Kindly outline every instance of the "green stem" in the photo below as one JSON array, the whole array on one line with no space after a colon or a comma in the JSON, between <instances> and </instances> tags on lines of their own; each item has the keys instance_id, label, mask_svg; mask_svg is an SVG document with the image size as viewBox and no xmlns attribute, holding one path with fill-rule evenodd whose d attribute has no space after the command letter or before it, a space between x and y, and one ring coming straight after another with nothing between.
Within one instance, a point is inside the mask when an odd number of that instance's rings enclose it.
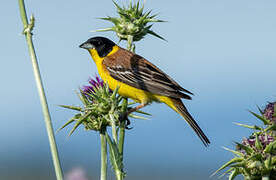
<instances>
[{"instance_id":1,"label":"green stem","mask_svg":"<svg viewBox=\"0 0 276 180\"><path fill-rule=\"evenodd\" d=\"M118 143L119 148L119 152L121 155L123 159L124 139L125 141L125 122L127 121L123 120L120 125L119 140L119 145ZM127 112L127 108L128 102L127 98L124 98L123 101L122 106L124 107L122 107L124 112L122 113L126 113Z\"/></svg>"},{"instance_id":2,"label":"green stem","mask_svg":"<svg viewBox=\"0 0 276 180\"><path fill-rule=\"evenodd\" d=\"M123 120L120 125L119 140L118 146L119 152L120 153L122 158L123 158L124 143L125 137L125 126L126 120ZM134 47L133 42L133 36L130 36L129 34L128 38L127 49L133 52L134 52L135 49L132 47ZM122 105L123 107L123 113L127 113L128 100L129 99L125 98L124 97ZM117 180L118 180L119 177L117 175ZM120 178L122 179L121 175Z\"/></svg>"},{"instance_id":3,"label":"green stem","mask_svg":"<svg viewBox=\"0 0 276 180\"><path fill-rule=\"evenodd\" d=\"M101 146L101 176L100 180L106 180L107 174L107 148L106 135L105 137L106 130L102 130L104 131L100 132Z\"/></svg>"},{"instance_id":4,"label":"green stem","mask_svg":"<svg viewBox=\"0 0 276 180\"><path fill-rule=\"evenodd\" d=\"M115 120L113 116L113 113L112 113L110 114L109 115L109 116L111 120L112 131L112 135L113 139L117 146L117 144L118 138L116 129L116 125Z\"/></svg>"},{"instance_id":5,"label":"green stem","mask_svg":"<svg viewBox=\"0 0 276 180\"><path fill-rule=\"evenodd\" d=\"M115 172L116 174L116 180L122 180L123 179L121 171L117 171Z\"/></svg>"},{"instance_id":6,"label":"green stem","mask_svg":"<svg viewBox=\"0 0 276 180\"><path fill-rule=\"evenodd\" d=\"M135 52L135 46L133 42L133 36L132 35L128 35L127 38L127 48L128 50L133 52L134 54Z\"/></svg>"},{"instance_id":7,"label":"green stem","mask_svg":"<svg viewBox=\"0 0 276 180\"><path fill-rule=\"evenodd\" d=\"M125 134L121 135L122 131L120 131L120 136L121 134L119 141L120 139L119 144L119 146L117 142L118 142L118 138L116 128L115 120L112 114L109 114L111 120L112 132L113 140L118 148L119 154L120 152L121 154L121 158L122 156L122 154L120 150L120 148L122 148L120 144L120 143L124 143L120 141L122 141L125 140L120 138L123 137L123 139ZM115 172L116 178L118 180L122 180L123 178L123 176L122 169L119 169L115 168Z\"/></svg>"},{"instance_id":8,"label":"green stem","mask_svg":"<svg viewBox=\"0 0 276 180\"><path fill-rule=\"evenodd\" d=\"M42 108L48 136L51 152L55 170L57 180L62 180L63 178L62 170L60 164L57 147L56 148L56 143L53 129L51 121L50 115L46 98L43 86L39 69L32 39L32 32L31 32L34 26L34 18L32 15L30 20L30 24L28 24L28 22L25 7L24 0L19 0L19 5L20 13L24 29L23 33L25 34L26 39L32 64L34 73L34 75L39 95Z\"/></svg>"}]
</instances>

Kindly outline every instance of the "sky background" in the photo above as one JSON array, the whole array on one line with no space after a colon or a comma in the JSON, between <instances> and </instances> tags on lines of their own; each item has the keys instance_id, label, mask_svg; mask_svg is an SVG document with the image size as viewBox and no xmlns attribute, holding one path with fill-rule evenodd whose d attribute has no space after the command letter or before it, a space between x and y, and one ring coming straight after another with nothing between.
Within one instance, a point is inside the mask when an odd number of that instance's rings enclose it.
<instances>
[{"instance_id":1,"label":"sky background","mask_svg":"<svg viewBox=\"0 0 276 180\"><path fill-rule=\"evenodd\" d=\"M151 61L172 77L181 85L195 94L192 101L184 101L187 107L211 141L210 147L205 148L193 132L179 115L164 105L155 103L143 109L153 115L148 121L132 120L133 130L127 131L125 146L125 167L128 179L192 179L196 180L209 179L210 174L225 162L232 158L232 154L222 149L223 146L234 149L234 141L240 141L251 132L232 123L260 124L247 110L257 111L256 105L264 107L267 101L276 101L275 71L276 63L276 2L272 0L261 1L257 0L234 0L230 1L220 0L182 0L172 1L146 0L146 10L153 9L153 13L159 13L158 18L169 22L154 25L153 30L168 40L166 42L149 35L144 39L136 44L136 53ZM17 1L4 1L0 8L0 19L2 23L0 38L1 59L0 74L1 80L0 125L0 179L54 179L54 174L45 127L31 65L24 36L21 35L22 27ZM36 20L33 39L48 100L54 128L57 131L75 112L58 107L59 104L80 105L80 102L74 91L86 84L89 77L93 77L98 72L88 53L77 46L92 36L105 36L118 43L118 39L114 33L93 33L89 31L110 26L112 24L95 18L117 15L112 0L53 1L25 1L28 15L34 13ZM99 137L97 133L79 128L70 138L66 137L72 127L68 127L56 134L62 167L65 173L77 167L82 168L92 180L99 177L100 154ZM115 1L121 4L127 1ZM120 43L123 48L126 43Z\"/></svg>"}]
</instances>

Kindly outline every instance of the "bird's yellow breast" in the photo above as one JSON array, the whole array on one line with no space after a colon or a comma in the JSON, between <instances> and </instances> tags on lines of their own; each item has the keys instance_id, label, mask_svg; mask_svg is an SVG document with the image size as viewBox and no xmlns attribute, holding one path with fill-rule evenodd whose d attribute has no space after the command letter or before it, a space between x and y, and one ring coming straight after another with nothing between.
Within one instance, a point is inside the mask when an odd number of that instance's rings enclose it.
<instances>
[{"instance_id":1,"label":"bird's yellow breast","mask_svg":"<svg viewBox=\"0 0 276 180\"><path fill-rule=\"evenodd\" d=\"M118 93L122 96L133 99L134 100L137 102L142 103L149 103L153 101L159 101L158 95L155 95L151 93L128 85L124 83L120 82L116 80L112 77L110 75L106 68L104 67L103 62L104 58L100 57L95 49L94 49L89 50L89 51L93 59L96 64L99 74L104 81L108 83L110 89L113 90L117 87L119 87ZM118 46L114 46L113 49L107 56L109 56L115 53L119 50L119 47Z\"/></svg>"}]
</instances>

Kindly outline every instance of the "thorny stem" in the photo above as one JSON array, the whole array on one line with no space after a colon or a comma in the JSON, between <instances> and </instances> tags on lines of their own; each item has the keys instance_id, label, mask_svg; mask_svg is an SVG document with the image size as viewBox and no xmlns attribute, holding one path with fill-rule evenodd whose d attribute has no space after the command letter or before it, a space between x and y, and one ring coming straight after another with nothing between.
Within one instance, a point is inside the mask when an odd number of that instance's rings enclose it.
<instances>
[{"instance_id":1,"label":"thorny stem","mask_svg":"<svg viewBox=\"0 0 276 180\"><path fill-rule=\"evenodd\" d=\"M62 170L60 164L55 138L52 125L49 111L47 101L44 90L42 82L36 55L32 39L32 32L31 32L34 26L34 21L35 21L33 16L31 16L30 21L30 25L28 22L25 7L24 0L18 0L19 4L20 14L24 28L23 34L25 35L28 47L31 60L33 68L34 74L35 79L41 104L43 112L45 123L49 141L51 152L55 170L57 180L62 180L63 178Z\"/></svg>"},{"instance_id":2,"label":"thorny stem","mask_svg":"<svg viewBox=\"0 0 276 180\"><path fill-rule=\"evenodd\" d=\"M106 134L106 129L104 128L105 129L100 132L101 146L101 175L100 180L106 180L107 174L107 144L106 137L105 132Z\"/></svg>"}]
</instances>

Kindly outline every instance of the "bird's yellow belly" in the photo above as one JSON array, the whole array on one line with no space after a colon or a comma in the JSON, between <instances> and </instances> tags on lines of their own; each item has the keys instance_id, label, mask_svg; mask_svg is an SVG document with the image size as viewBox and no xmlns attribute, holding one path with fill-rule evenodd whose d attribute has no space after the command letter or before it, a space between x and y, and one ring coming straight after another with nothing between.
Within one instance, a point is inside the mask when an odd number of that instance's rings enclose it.
<instances>
[{"instance_id":1,"label":"bird's yellow belly","mask_svg":"<svg viewBox=\"0 0 276 180\"><path fill-rule=\"evenodd\" d=\"M115 87L119 87L118 93L122 96L133 99L134 101L145 104L150 103L153 101L158 101L160 100L156 99L155 95L149 92L144 91L128 85L124 83L118 81L111 77L108 72L104 72L106 73L100 73L101 78L106 82L108 83L110 89L113 90L117 88Z\"/></svg>"}]
</instances>

